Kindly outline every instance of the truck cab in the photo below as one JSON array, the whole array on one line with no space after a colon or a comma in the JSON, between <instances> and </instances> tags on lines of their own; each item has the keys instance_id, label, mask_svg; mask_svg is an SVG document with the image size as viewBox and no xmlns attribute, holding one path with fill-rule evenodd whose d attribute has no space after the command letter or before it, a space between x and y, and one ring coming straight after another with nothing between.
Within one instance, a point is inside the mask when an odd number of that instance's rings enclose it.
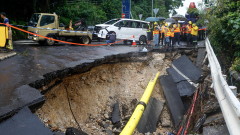
<instances>
[{"instance_id":1,"label":"truck cab","mask_svg":"<svg viewBox=\"0 0 240 135\"><path fill-rule=\"evenodd\" d=\"M34 14L33 14L29 22L29 24L28 31L47 37L48 37L60 40L74 39L74 41L77 41L84 44L88 44L90 43L92 39L92 35L91 33L87 31L81 32L77 32L66 30L63 24L60 24L58 15L54 13L53 14L47 13L36 13ZM28 38L39 43L39 44L52 45L56 43L55 41L48 39L42 38L44 37L39 37L36 35L29 35Z\"/></svg>"}]
</instances>

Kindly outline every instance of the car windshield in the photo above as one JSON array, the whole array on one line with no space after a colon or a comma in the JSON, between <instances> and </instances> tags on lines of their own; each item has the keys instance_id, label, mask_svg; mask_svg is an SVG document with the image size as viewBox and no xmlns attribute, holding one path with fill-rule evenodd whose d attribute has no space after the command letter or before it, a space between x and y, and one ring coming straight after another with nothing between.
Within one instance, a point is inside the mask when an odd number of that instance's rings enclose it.
<instances>
[{"instance_id":1,"label":"car windshield","mask_svg":"<svg viewBox=\"0 0 240 135\"><path fill-rule=\"evenodd\" d=\"M111 20L110 20L104 23L105 24L113 24L121 19L113 19Z\"/></svg>"},{"instance_id":2,"label":"car windshield","mask_svg":"<svg viewBox=\"0 0 240 135\"><path fill-rule=\"evenodd\" d=\"M29 22L29 25L32 26L33 26L38 23L39 17L40 19L40 14L33 14Z\"/></svg>"}]
</instances>

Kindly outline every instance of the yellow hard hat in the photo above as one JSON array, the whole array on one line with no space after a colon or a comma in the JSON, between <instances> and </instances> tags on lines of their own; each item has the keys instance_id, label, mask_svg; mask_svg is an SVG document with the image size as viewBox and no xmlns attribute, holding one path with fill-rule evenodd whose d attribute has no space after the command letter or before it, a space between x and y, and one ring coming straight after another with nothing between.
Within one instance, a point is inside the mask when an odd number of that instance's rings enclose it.
<instances>
[{"instance_id":1,"label":"yellow hard hat","mask_svg":"<svg viewBox=\"0 0 240 135\"><path fill-rule=\"evenodd\" d=\"M175 24L173 24L173 28L176 28L178 26Z\"/></svg>"},{"instance_id":2,"label":"yellow hard hat","mask_svg":"<svg viewBox=\"0 0 240 135\"><path fill-rule=\"evenodd\" d=\"M158 25L158 23L156 22L154 22L154 25Z\"/></svg>"},{"instance_id":3,"label":"yellow hard hat","mask_svg":"<svg viewBox=\"0 0 240 135\"><path fill-rule=\"evenodd\" d=\"M190 24L192 24L192 21L187 22Z\"/></svg>"},{"instance_id":4,"label":"yellow hard hat","mask_svg":"<svg viewBox=\"0 0 240 135\"><path fill-rule=\"evenodd\" d=\"M197 25L195 24L194 22L192 25L193 27Z\"/></svg>"},{"instance_id":5,"label":"yellow hard hat","mask_svg":"<svg viewBox=\"0 0 240 135\"><path fill-rule=\"evenodd\" d=\"M168 23L165 23L166 28L168 25Z\"/></svg>"},{"instance_id":6,"label":"yellow hard hat","mask_svg":"<svg viewBox=\"0 0 240 135\"><path fill-rule=\"evenodd\" d=\"M178 22L178 27L182 27L181 26Z\"/></svg>"}]
</instances>

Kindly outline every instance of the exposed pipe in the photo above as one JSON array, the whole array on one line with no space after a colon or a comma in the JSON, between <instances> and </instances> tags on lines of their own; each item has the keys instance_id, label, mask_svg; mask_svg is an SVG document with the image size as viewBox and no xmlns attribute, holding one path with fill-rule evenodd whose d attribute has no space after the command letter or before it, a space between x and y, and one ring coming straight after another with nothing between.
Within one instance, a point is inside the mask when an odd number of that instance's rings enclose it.
<instances>
[{"instance_id":1,"label":"exposed pipe","mask_svg":"<svg viewBox=\"0 0 240 135\"><path fill-rule=\"evenodd\" d=\"M198 94L199 88L198 88L195 93L194 95L193 104L191 109L190 114L186 127L185 132L184 130L184 135L186 135L187 134L190 123L191 118L194 110L196 101Z\"/></svg>"},{"instance_id":2,"label":"exposed pipe","mask_svg":"<svg viewBox=\"0 0 240 135\"><path fill-rule=\"evenodd\" d=\"M146 89L145 90L144 94L142 95L141 99L138 104L131 117L120 134L121 135L132 135L132 134L134 131L139 122L144 111L147 105L153 90L157 80L160 74L160 72L158 72L155 77L154 80L150 80Z\"/></svg>"}]
</instances>

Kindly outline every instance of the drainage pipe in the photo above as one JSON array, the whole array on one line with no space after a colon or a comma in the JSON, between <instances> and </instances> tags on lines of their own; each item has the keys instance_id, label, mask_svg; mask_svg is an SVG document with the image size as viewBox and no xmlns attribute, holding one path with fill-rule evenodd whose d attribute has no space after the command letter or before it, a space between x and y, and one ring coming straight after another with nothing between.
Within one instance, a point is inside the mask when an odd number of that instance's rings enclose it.
<instances>
[{"instance_id":1,"label":"drainage pipe","mask_svg":"<svg viewBox=\"0 0 240 135\"><path fill-rule=\"evenodd\" d=\"M139 122L144 111L147 105L153 90L157 80L160 74L160 72L158 72L153 80L149 80L151 81L149 82L147 88L145 90L144 94L142 96L140 101L139 102L132 115L128 122L120 134L121 135L132 135L132 134L134 131Z\"/></svg>"}]
</instances>

